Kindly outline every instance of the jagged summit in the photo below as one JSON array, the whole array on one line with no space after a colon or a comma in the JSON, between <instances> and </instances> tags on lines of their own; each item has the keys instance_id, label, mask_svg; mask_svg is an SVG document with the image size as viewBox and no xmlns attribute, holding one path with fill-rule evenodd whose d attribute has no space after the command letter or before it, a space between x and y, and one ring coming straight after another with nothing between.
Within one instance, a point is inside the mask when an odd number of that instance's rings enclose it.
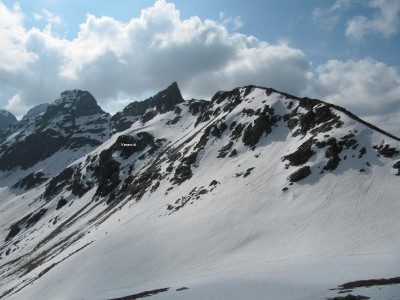
<instances>
[{"instance_id":1,"label":"jagged summit","mask_svg":"<svg viewBox=\"0 0 400 300\"><path fill-rule=\"evenodd\" d=\"M44 112L31 119L26 119L6 132L2 132L0 136L0 141L2 145L0 149L0 170L11 170L19 167L23 169L29 168L42 161L44 161L59 151L71 150L75 150L79 148L86 148L90 149L101 144L105 139L109 137L109 115L102 110L93 96L88 91L74 90L62 92L60 97L51 104L47 106Z\"/></svg>"},{"instance_id":2,"label":"jagged summit","mask_svg":"<svg viewBox=\"0 0 400 300\"><path fill-rule=\"evenodd\" d=\"M105 113L100 107L97 103L96 99L88 92L75 89L73 90L64 91L60 96L60 97L47 107L46 111L43 115L43 119L47 120L59 113L66 115L70 115L74 117L78 117Z\"/></svg>"},{"instance_id":3,"label":"jagged summit","mask_svg":"<svg viewBox=\"0 0 400 300\"><path fill-rule=\"evenodd\" d=\"M169 86L155 95L143 101L136 101L132 103L125 107L121 113L121 116L140 116L144 114L149 108L155 108L162 113L170 110L175 105L180 103L185 100L183 99L177 83L175 82Z\"/></svg>"},{"instance_id":4,"label":"jagged summit","mask_svg":"<svg viewBox=\"0 0 400 300\"><path fill-rule=\"evenodd\" d=\"M127 105L122 111L117 113L112 117L112 121L113 121L117 130L120 131L127 129L133 122L137 117L141 117L144 121L148 120L152 118L159 113L165 113L174 109L177 104L184 102L179 88L177 82L173 82L172 84L165 89L159 92L155 95L143 101L135 101Z\"/></svg>"},{"instance_id":5,"label":"jagged summit","mask_svg":"<svg viewBox=\"0 0 400 300\"><path fill-rule=\"evenodd\" d=\"M12 124L17 122L17 120L15 116L11 113L8 111L4 109L0 109L0 129L8 126Z\"/></svg>"}]
</instances>

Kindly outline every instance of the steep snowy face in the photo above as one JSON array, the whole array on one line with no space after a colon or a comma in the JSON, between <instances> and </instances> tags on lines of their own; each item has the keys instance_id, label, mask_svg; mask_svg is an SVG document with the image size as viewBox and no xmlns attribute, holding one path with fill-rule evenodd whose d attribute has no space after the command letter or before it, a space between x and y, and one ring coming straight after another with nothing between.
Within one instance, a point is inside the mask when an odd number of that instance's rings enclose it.
<instances>
[{"instance_id":1,"label":"steep snowy face","mask_svg":"<svg viewBox=\"0 0 400 300\"><path fill-rule=\"evenodd\" d=\"M17 120L15 116L13 114L6 110L2 109L0 109L0 129L8 126L12 124L17 122Z\"/></svg>"},{"instance_id":2,"label":"steep snowy face","mask_svg":"<svg viewBox=\"0 0 400 300\"><path fill-rule=\"evenodd\" d=\"M29 296L35 299L46 298L60 290L65 290L64 299L101 299L127 295L147 290L151 281L155 288L165 287L167 277L177 285L183 280L202 286L230 278L239 283L249 274L246 265L257 269L254 281L265 277L269 266L263 269L259 262L282 261L288 264L299 259L311 263L318 256L322 262L333 257L383 253L391 256L393 268L379 273L377 277L391 276L400 262L399 205L396 190L400 176L400 140L363 121L344 109L318 100L297 97L266 88L249 86L215 94L211 101L197 100L183 101L177 85L173 85L141 104L136 101L112 118L101 115L108 123L109 134L91 151L84 151L65 168L48 176L47 165L32 166L27 173L4 178L10 187L1 188L0 222L2 245L0 250L1 296L16 299ZM58 122L58 114L65 116L67 108L72 115L77 92L71 91L57 100L44 128ZM88 127L87 114L75 118L75 127L68 139L76 138L79 129ZM3 150L6 154L10 146L5 143ZM361 271L366 263L358 262ZM73 272L79 266L82 272Z\"/></svg>"}]
</instances>

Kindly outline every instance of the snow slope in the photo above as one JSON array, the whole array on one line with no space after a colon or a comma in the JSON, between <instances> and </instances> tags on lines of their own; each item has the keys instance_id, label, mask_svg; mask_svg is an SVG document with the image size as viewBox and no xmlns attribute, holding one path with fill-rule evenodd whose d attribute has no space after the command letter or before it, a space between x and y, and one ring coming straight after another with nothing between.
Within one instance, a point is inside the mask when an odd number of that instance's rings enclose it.
<instances>
[{"instance_id":1,"label":"snow slope","mask_svg":"<svg viewBox=\"0 0 400 300\"><path fill-rule=\"evenodd\" d=\"M30 190L9 187L22 175L21 170L4 172L0 190L1 238L4 242L0 251L0 299L110 299L162 288L171 288L153 297L160 299L322 299L337 296L339 292L330 290L346 282L363 279L397 277L400 270L400 204L398 196L399 168L394 167L399 160L400 141L363 122L343 109L315 100L298 98L269 89L250 86L216 94L210 102L194 100L176 104L174 110L164 111L151 107L126 130L115 133L95 149L83 151L81 155L59 153L60 157L73 157L65 169L54 172L46 160L32 167L28 172L44 170L49 179ZM355 290L354 293L382 299L400 299L400 285L386 287ZM9 238L12 225L18 226L18 233ZM136 145L128 149L120 145L125 141ZM32 215L45 211L32 221Z\"/></svg>"}]
</instances>

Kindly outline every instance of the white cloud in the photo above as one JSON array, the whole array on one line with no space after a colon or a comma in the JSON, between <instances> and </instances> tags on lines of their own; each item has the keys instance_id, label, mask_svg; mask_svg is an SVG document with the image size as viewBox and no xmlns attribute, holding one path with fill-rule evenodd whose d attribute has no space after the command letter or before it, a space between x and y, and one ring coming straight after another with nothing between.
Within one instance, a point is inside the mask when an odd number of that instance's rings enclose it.
<instances>
[{"instance_id":1,"label":"white cloud","mask_svg":"<svg viewBox=\"0 0 400 300\"><path fill-rule=\"evenodd\" d=\"M27 36L23 24L23 16L19 4L15 4L12 10L10 10L0 1L0 43L1 47L0 64L0 78L7 75L3 72L17 72L26 68L29 63L34 61L37 59L37 55L27 50L26 45Z\"/></svg>"},{"instance_id":2,"label":"white cloud","mask_svg":"<svg viewBox=\"0 0 400 300\"><path fill-rule=\"evenodd\" d=\"M228 26L229 28L231 25L233 30L237 30L243 27L244 25L244 23L240 15L233 18L231 17L226 17L226 13L220 10L219 15L220 20L224 26Z\"/></svg>"},{"instance_id":3,"label":"white cloud","mask_svg":"<svg viewBox=\"0 0 400 300\"><path fill-rule=\"evenodd\" d=\"M9 66L6 59L0 67L0 83L14 88L14 93L19 95L20 101L10 101L9 107L15 110L46 101L51 101L64 89L79 88L91 91L102 104L116 98L121 93L137 97L149 91L158 91L174 81L178 81L185 97L211 97L213 93L220 89L228 89L249 83L272 86L293 93L298 93L307 83L306 73L310 68L310 64L303 52L283 44L272 45L250 36L231 33L224 22L234 27L240 27L240 19L223 19L223 23L210 20L202 20L196 16L182 20L179 12L173 4L158 0L154 5L142 11L139 18L133 18L125 23L110 17L98 17L88 15L75 38L71 40L60 38L47 29L23 28L23 15L18 11L10 11L1 3L1 11L16 19L15 24L9 28L10 33L4 38L9 44L14 33L20 33L21 37L18 41L18 50L22 53L15 53L8 49L9 55L18 58L19 68L15 70L15 65ZM42 15L50 24L57 23L58 19L42 10Z\"/></svg>"},{"instance_id":4,"label":"white cloud","mask_svg":"<svg viewBox=\"0 0 400 300\"><path fill-rule=\"evenodd\" d=\"M369 116L365 117L365 120L370 123L376 125L382 129L388 132L397 136L398 137L400 137L400 130L399 126L400 122L400 112L395 112L393 113L389 113L386 115Z\"/></svg>"},{"instance_id":5,"label":"white cloud","mask_svg":"<svg viewBox=\"0 0 400 300\"><path fill-rule=\"evenodd\" d=\"M399 29L400 19L400 0L370 0L368 4L372 8L379 11L370 18L363 15L356 16L349 20L346 31L346 36L351 39L358 41L362 40L368 35L379 35L387 38L397 33Z\"/></svg>"},{"instance_id":6,"label":"white cloud","mask_svg":"<svg viewBox=\"0 0 400 300\"><path fill-rule=\"evenodd\" d=\"M0 59L0 85L6 88L9 95L7 108L17 115L21 115L30 107L40 103L53 101L63 90L77 88L90 91L104 107L114 111L125 104L128 97L140 98L161 90L174 81L178 82L185 98L209 98L218 90L226 90L249 84L267 86L296 95L314 97L341 105L360 115L368 116L384 124L382 116L399 113L400 77L397 69L371 59L343 61L333 60L314 68L302 51L292 47L286 42L271 44L251 36L233 33L221 22L226 16L221 12L219 21L203 20L195 16L183 20L174 5L161 0L156 1L154 5L142 11L139 17L123 22L110 17L96 17L88 14L75 39L58 38L47 25L43 30L24 27L23 14L18 6L9 9L0 1L0 44L2 48ZM347 5L345 1L337 1L331 10L335 11ZM50 25L51 15L43 16Z\"/></svg>"},{"instance_id":7,"label":"white cloud","mask_svg":"<svg viewBox=\"0 0 400 300\"><path fill-rule=\"evenodd\" d=\"M315 23L323 27L328 29L332 29L339 21L341 17L341 13L342 11L350 6L350 0L336 0L334 4L333 5L329 7L324 9L319 7L314 9L312 12L312 18Z\"/></svg>"},{"instance_id":8,"label":"white cloud","mask_svg":"<svg viewBox=\"0 0 400 300\"><path fill-rule=\"evenodd\" d=\"M311 90L307 92L329 102L337 104L346 108L360 115L369 116L384 115L391 113L400 112L400 76L398 70L383 63L369 58L356 61L351 60L345 61L332 60L316 68L315 77L312 82Z\"/></svg>"}]
</instances>

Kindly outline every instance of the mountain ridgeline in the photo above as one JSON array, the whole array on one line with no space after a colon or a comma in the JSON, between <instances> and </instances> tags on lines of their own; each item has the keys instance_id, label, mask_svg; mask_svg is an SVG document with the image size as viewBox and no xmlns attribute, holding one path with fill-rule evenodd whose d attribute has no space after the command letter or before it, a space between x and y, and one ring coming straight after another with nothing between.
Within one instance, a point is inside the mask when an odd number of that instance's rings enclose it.
<instances>
[{"instance_id":1,"label":"mountain ridgeline","mask_svg":"<svg viewBox=\"0 0 400 300\"><path fill-rule=\"evenodd\" d=\"M392 250L400 245L399 238L384 239L400 228L396 217L387 217L384 223L369 224L366 215L374 220L389 211L400 212L392 187L400 183L400 139L358 118L345 109L316 99L300 98L268 88L249 86L218 92L209 100L183 100L178 84L174 83L148 100L134 102L112 116L103 111L89 92L77 90L65 91L51 104L41 106L19 122L11 121L0 130L0 233L0 298L21 299L32 291L46 298L38 278L50 283L52 269L67 265L71 255L78 256L86 251L96 253L94 246L102 247L123 235L126 242L134 239L129 230L122 231L123 218L136 213L142 225L130 228L138 234L148 228L163 230L175 228L178 217L190 216L186 226L177 229L184 237L201 223L208 233L216 231L222 241L216 242L201 235L197 236L198 242L220 249L221 253L237 253L244 243L241 237L232 238L232 233L245 231L246 239L255 245L273 243L276 253L289 253L296 247L289 241L285 244L265 229L280 224L276 216L283 217L281 229L296 219L296 228L285 233L295 242L317 228L323 232L331 225L353 228L329 238L321 233L313 245L300 248L305 253L329 253L352 241L356 235L359 242L353 249L368 247L380 240ZM184 242L165 244L166 254L176 252L182 265L188 264L196 256L192 250L193 241L188 236ZM109 232L110 241L95 234L102 228ZM112 297L115 284L111 279L105 285ZM141 263L132 258L133 273ZM348 209L337 215L333 208L344 207ZM261 218L269 222L265 228L259 226ZM103 268L91 266L92 272L100 272ZM376 212L377 198L382 211ZM367 182L370 196L365 196ZM71 290L70 299L78 297ZM317 222L324 218L325 226ZM253 211L254 218L246 214ZM212 258L204 258L209 264Z\"/></svg>"}]
</instances>

